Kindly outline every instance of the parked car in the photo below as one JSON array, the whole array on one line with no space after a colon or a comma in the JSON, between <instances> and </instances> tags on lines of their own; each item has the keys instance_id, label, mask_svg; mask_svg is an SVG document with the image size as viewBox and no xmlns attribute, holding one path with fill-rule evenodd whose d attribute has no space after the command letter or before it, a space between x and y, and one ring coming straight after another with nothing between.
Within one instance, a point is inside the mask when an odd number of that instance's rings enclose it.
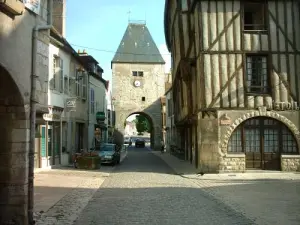
<instances>
[{"instance_id":1,"label":"parked car","mask_svg":"<svg viewBox=\"0 0 300 225\"><path fill-rule=\"evenodd\" d=\"M101 163L107 164L107 163L115 165L120 163L121 155L121 150L116 144L108 143L104 143L103 145L102 143L99 149L99 155L101 158Z\"/></svg>"},{"instance_id":2,"label":"parked car","mask_svg":"<svg viewBox=\"0 0 300 225\"><path fill-rule=\"evenodd\" d=\"M143 139L136 139L135 143L135 147L138 148L139 147L143 147L141 148L145 147L145 140Z\"/></svg>"},{"instance_id":3,"label":"parked car","mask_svg":"<svg viewBox=\"0 0 300 225\"><path fill-rule=\"evenodd\" d=\"M132 145L132 141L131 137L125 137L124 142L124 144L128 144L130 147Z\"/></svg>"}]
</instances>

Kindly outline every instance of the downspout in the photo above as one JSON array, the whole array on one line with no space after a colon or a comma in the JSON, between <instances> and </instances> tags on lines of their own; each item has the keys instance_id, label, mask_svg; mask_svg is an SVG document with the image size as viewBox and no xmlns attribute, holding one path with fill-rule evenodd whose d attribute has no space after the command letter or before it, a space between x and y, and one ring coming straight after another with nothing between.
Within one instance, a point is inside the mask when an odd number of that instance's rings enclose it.
<instances>
[{"instance_id":1,"label":"downspout","mask_svg":"<svg viewBox=\"0 0 300 225\"><path fill-rule=\"evenodd\" d=\"M32 39L33 37L32 52L32 65L31 84L30 107L30 142L29 155L28 188L28 224L33 225L35 222L33 217L34 197L34 166L35 144L35 136L36 114L36 102L37 104L36 95L36 83L38 75L37 72L37 53L38 35L39 31L44 30L50 30L52 27L52 16L53 0L47 0L48 10L49 8L48 21L48 25L41 26L37 25L33 28Z\"/></svg>"},{"instance_id":2,"label":"downspout","mask_svg":"<svg viewBox=\"0 0 300 225\"><path fill-rule=\"evenodd\" d=\"M87 73L87 117L88 115L87 120L88 120L87 133L87 144L88 152L92 147L91 145L90 147L89 137L90 139L89 135L90 125L90 95L89 97L90 91L90 75L88 71ZM93 129L94 131L94 128Z\"/></svg>"}]
</instances>

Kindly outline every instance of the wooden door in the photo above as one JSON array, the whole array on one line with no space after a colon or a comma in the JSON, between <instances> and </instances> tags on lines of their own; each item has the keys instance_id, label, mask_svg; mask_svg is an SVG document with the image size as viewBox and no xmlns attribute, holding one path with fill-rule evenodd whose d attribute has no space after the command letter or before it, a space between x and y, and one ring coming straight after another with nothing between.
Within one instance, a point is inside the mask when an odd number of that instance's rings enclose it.
<instances>
[{"instance_id":1,"label":"wooden door","mask_svg":"<svg viewBox=\"0 0 300 225\"><path fill-rule=\"evenodd\" d=\"M263 165L263 169L268 170L280 170L280 153L279 148L280 150L279 136L280 130L273 126L266 126L266 124L263 128L263 136L262 134L263 142L262 150L263 152L263 157L262 161Z\"/></svg>"},{"instance_id":2,"label":"wooden door","mask_svg":"<svg viewBox=\"0 0 300 225\"><path fill-rule=\"evenodd\" d=\"M249 128L245 128L244 133L245 146L246 164L246 168L249 169L260 169L262 168L262 164L261 139L260 131L259 127L253 126L249 126Z\"/></svg>"},{"instance_id":3,"label":"wooden door","mask_svg":"<svg viewBox=\"0 0 300 225\"><path fill-rule=\"evenodd\" d=\"M280 145L279 141L280 139L280 135L279 122L275 120L271 119L259 118L261 119L255 119L249 120L248 124L246 123L244 129L245 150L246 158L246 169L255 169L276 170L280 170Z\"/></svg>"}]
</instances>

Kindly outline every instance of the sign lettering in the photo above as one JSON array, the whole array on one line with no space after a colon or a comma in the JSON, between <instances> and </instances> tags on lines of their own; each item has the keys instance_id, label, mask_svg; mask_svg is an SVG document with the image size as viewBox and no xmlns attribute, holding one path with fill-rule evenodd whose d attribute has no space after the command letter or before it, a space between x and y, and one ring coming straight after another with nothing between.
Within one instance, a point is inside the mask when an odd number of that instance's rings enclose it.
<instances>
[{"instance_id":1,"label":"sign lettering","mask_svg":"<svg viewBox=\"0 0 300 225\"><path fill-rule=\"evenodd\" d=\"M266 105L266 108L270 110L281 111L291 110L292 111L300 110L300 105L296 102L290 103L292 102L276 102L274 101L270 104Z\"/></svg>"}]
</instances>

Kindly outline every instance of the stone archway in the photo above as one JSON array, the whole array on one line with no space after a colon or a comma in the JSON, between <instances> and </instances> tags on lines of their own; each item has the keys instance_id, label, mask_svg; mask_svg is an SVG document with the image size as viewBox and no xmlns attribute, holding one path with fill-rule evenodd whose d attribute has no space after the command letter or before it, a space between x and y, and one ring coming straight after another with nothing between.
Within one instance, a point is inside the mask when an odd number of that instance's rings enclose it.
<instances>
[{"instance_id":1,"label":"stone archway","mask_svg":"<svg viewBox=\"0 0 300 225\"><path fill-rule=\"evenodd\" d=\"M143 115L147 118L148 118L152 125L151 140L151 147L152 149L157 148L160 146L160 142L162 137L161 132L161 128L157 122L154 118L154 116L150 113L137 109L138 110L124 111L120 112L116 111L116 131L118 134L116 135L123 136L124 134L124 123L127 118L131 115L135 114L139 114Z\"/></svg>"},{"instance_id":2,"label":"stone archway","mask_svg":"<svg viewBox=\"0 0 300 225\"><path fill-rule=\"evenodd\" d=\"M0 224L23 224L23 222L27 220L28 184L28 156L30 132L29 113L29 107L24 107L23 97L9 72L5 68L0 65L0 127L1 131L0 140L1 145L0 170L0 190L1 194L0 217Z\"/></svg>"},{"instance_id":3,"label":"stone archway","mask_svg":"<svg viewBox=\"0 0 300 225\"><path fill-rule=\"evenodd\" d=\"M281 115L276 112L272 111L254 111L245 114L239 118L234 121L231 126L229 126L222 140L221 146L220 147L221 151L220 153L223 157L227 152L227 148L229 140L232 134L237 127L245 121L249 119L261 116L266 117L268 117L279 121L286 125L287 127L292 133L295 137L298 147L299 149L300 143L300 133L298 129L292 121Z\"/></svg>"},{"instance_id":4,"label":"stone archway","mask_svg":"<svg viewBox=\"0 0 300 225\"><path fill-rule=\"evenodd\" d=\"M155 129L156 131L155 126L153 120L153 118L148 114L144 112L132 112L134 113L130 113L125 119L124 121L125 123L126 119L132 115L137 114L144 116L149 122L151 125L150 140L151 145L150 143L151 148L154 148L155 144L155 132L156 134Z\"/></svg>"}]
</instances>

